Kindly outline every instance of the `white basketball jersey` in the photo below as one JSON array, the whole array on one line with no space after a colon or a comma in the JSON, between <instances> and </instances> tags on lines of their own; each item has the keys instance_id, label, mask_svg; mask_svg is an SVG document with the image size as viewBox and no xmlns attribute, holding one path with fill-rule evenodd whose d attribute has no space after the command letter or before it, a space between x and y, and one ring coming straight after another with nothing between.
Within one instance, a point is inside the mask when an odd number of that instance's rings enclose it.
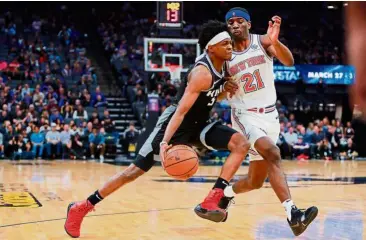
<instances>
[{"instance_id":1,"label":"white basketball jersey","mask_svg":"<svg viewBox=\"0 0 366 240\"><path fill-rule=\"evenodd\" d=\"M239 89L233 97L228 99L232 108L247 109L257 107L264 107L275 104L277 98L274 81L273 60L266 52L263 48L260 42L260 35L250 34L250 44L248 48L241 52L237 52L233 51L232 58L229 63L229 74L235 79L239 85Z\"/></svg>"}]
</instances>

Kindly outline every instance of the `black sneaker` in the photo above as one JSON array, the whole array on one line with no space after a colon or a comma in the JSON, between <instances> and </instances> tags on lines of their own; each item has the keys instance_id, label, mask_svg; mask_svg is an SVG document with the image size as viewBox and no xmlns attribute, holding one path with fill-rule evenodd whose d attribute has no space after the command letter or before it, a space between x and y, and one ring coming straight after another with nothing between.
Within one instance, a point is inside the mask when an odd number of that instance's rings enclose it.
<instances>
[{"instance_id":1,"label":"black sneaker","mask_svg":"<svg viewBox=\"0 0 366 240\"><path fill-rule=\"evenodd\" d=\"M296 208L295 206L291 211L292 216L291 217L291 222L287 219L288 222L295 236L299 236L301 234L306 230L308 226L316 217L318 213L318 208L314 206L309 208L304 211ZM304 217L303 221L302 219L303 215Z\"/></svg>"},{"instance_id":2,"label":"black sneaker","mask_svg":"<svg viewBox=\"0 0 366 240\"><path fill-rule=\"evenodd\" d=\"M226 221L228 217L228 213L227 209L228 209L231 203L235 203L233 199L235 198L233 197L227 197L225 196L221 198L219 203L218 206L222 209L226 210L227 212L226 216L222 221L222 222L226 222Z\"/></svg>"}]
</instances>

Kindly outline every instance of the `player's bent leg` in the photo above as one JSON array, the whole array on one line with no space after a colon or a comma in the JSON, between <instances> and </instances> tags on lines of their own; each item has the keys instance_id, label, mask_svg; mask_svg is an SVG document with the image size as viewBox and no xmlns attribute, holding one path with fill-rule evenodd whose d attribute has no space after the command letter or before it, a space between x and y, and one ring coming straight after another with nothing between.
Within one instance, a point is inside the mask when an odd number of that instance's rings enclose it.
<instances>
[{"instance_id":1,"label":"player's bent leg","mask_svg":"<svg viewBox=\"0 0 366 240\"><path fill-rule=\"evenodd\" d=\"M267 161L263 160L250 161L248 174L243 178L233 184L233 190L236 194L243 193L253 190L262 188L264 182L268 175L268 166Z\"/></svg>"},{"instance_id":2,"label":"player's bent leg","mask_svg":"<svg viewBox=\"0 0 366 240\"><path fill-rule=\"evenodd\" d=\"M268 176L272 187L275 192L281 203L288 199L291 199L289 188L287 184L286 178L281 167L281 157L279 148L277 147L269 137L265 136L260 138L255 142L254 146L256 150L266 161L268 165Z\"/></svg>"},{"instance_id":3,"label":"player's bent leg","mask_svg":"<svg viewBox=\"0 0 366 240\"><path fill-rule=\"evenodd\" d=\"M258 153L267 161L268 165L268 174L270 183L273 189L280 200L285 209L287 213L287 220L295 236L297 236L304 232L309 224L315 219L318 213L318 209L314 206L309 208L304 211L301 210L296 207L291 199L290 191L287 183L286 178L281 167L281 159L280 152L279 148L275 145L271 138L267 137L263 137L258 139L255 143L255 147Z\"/></svg>"},{"instance_id":4,"label":"player's bent leg","mask_svg":"<svg viewBox=\"0 0 366 240\"><path fill-rule=\"evenodd\" d=\"M103 199L105 198L112 193L117 190L124 185L133 181L145 173L145 172L134 164L132 164L122 172L116 174L112 177L104 184L102 188L98 190L98 191L100 195Z\"/></svg>"},{"instance_id":5,"label":"player's bent leg","mask_svg":"<svg viewBox=\"0 0 366 240\"><path fill-rule=\"evenodd\" d=\"M250 147L248 140L241 134L226 126L221 125L217 125L207 132L204 144L210 146L214 149L229 149L231 152L224 164L221 171L220 176L217 180L213 188L201 204L197 205L195 209L195 213L202 218L217 222L223 221L227 216L227 212L223 209L219 207L219 202L224 196L224 188L229 185L229 181L231 180L243 161Z\"/></svg>"},{"instance_id":6,"label":"player's bent leg","mask_svg":"<svg viewBox=\"0 0 366 240\"><path fill-rule=\"evenodd\" d=\"M68 235L74 238L78 238L80 235L80 230L82 222L84 218L90 211L94 210L94 206L101 201L106 197L124 185L128 183L133 181L148 171L154 164L152 153L147 157L144 157L138 154L136 161L123 171L116 174L105 183L102 188L98 190L87 198L88 199L82 201L70 203L67 210L67 216L64 227L65 230Z\"/></svg>"},{"instance_id":7,"label":"player's bent leg","mask_svg":"<svg viewBox=\"0 0 366 240\"><path fill-rule=\"evenodd\" d=\"M228 208L233 199L236 194L243 193L253 190L261 188L268 174L267 167L267 162L262 159L257 159L250 162L249 169L247 176L241 179L232 185L225 188L224 193L224 197L222 197L219 203L219 207L228 211ZM224 223L227 219L227 216L223 221Z\"/></svg>"}]
</instances>

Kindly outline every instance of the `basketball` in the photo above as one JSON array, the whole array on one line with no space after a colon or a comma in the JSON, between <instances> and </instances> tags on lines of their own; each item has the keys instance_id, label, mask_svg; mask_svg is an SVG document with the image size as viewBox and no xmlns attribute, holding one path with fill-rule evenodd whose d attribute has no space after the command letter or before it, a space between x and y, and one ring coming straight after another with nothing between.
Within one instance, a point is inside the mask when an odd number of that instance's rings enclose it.
<instances>
[{"instance_id":1,"label":"basketball","mask_svg":"<svg viewBox=\"0 0 366 240\"><path fill-rule=\"evenodd\" d=\"M179 180L186 180L193 176L197 172L199 164L199 160L197 155L195 151L191 147L184 145L177 145L167 150L166 159L163 164L164 170L172 177Z\"/></svg>"}]
</instances>

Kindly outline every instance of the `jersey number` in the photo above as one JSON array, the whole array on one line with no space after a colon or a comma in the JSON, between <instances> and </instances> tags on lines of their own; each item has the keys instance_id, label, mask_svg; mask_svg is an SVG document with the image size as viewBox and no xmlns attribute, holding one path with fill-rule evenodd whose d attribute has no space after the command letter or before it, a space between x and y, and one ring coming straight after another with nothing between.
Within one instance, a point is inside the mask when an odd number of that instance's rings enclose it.
<instances>
[{"instance_id":1,"label":"jersey number","mask_svg":"<svg viewBox=\"0 0 366 240\"><path fill-rule=\"evenodd\" d=\"M207 106L212 106L215 102L216 98L212 98L210 103L207 104Z\"/></svg>"},{"instance_id":2,"label":"jersey number","mask_svg":"<svg viewBox=\"0 0 366 240\"><path fill-rule=\"evenodd\" d=\"M241 79L242 82L244 82L244 92L246 93L250 93L261 89L265 87L261 77L258 69L254 71L253 74L249 73L244 74ZM257 82L254 82L255 81Z\"/></svg>"}]
</instances>

